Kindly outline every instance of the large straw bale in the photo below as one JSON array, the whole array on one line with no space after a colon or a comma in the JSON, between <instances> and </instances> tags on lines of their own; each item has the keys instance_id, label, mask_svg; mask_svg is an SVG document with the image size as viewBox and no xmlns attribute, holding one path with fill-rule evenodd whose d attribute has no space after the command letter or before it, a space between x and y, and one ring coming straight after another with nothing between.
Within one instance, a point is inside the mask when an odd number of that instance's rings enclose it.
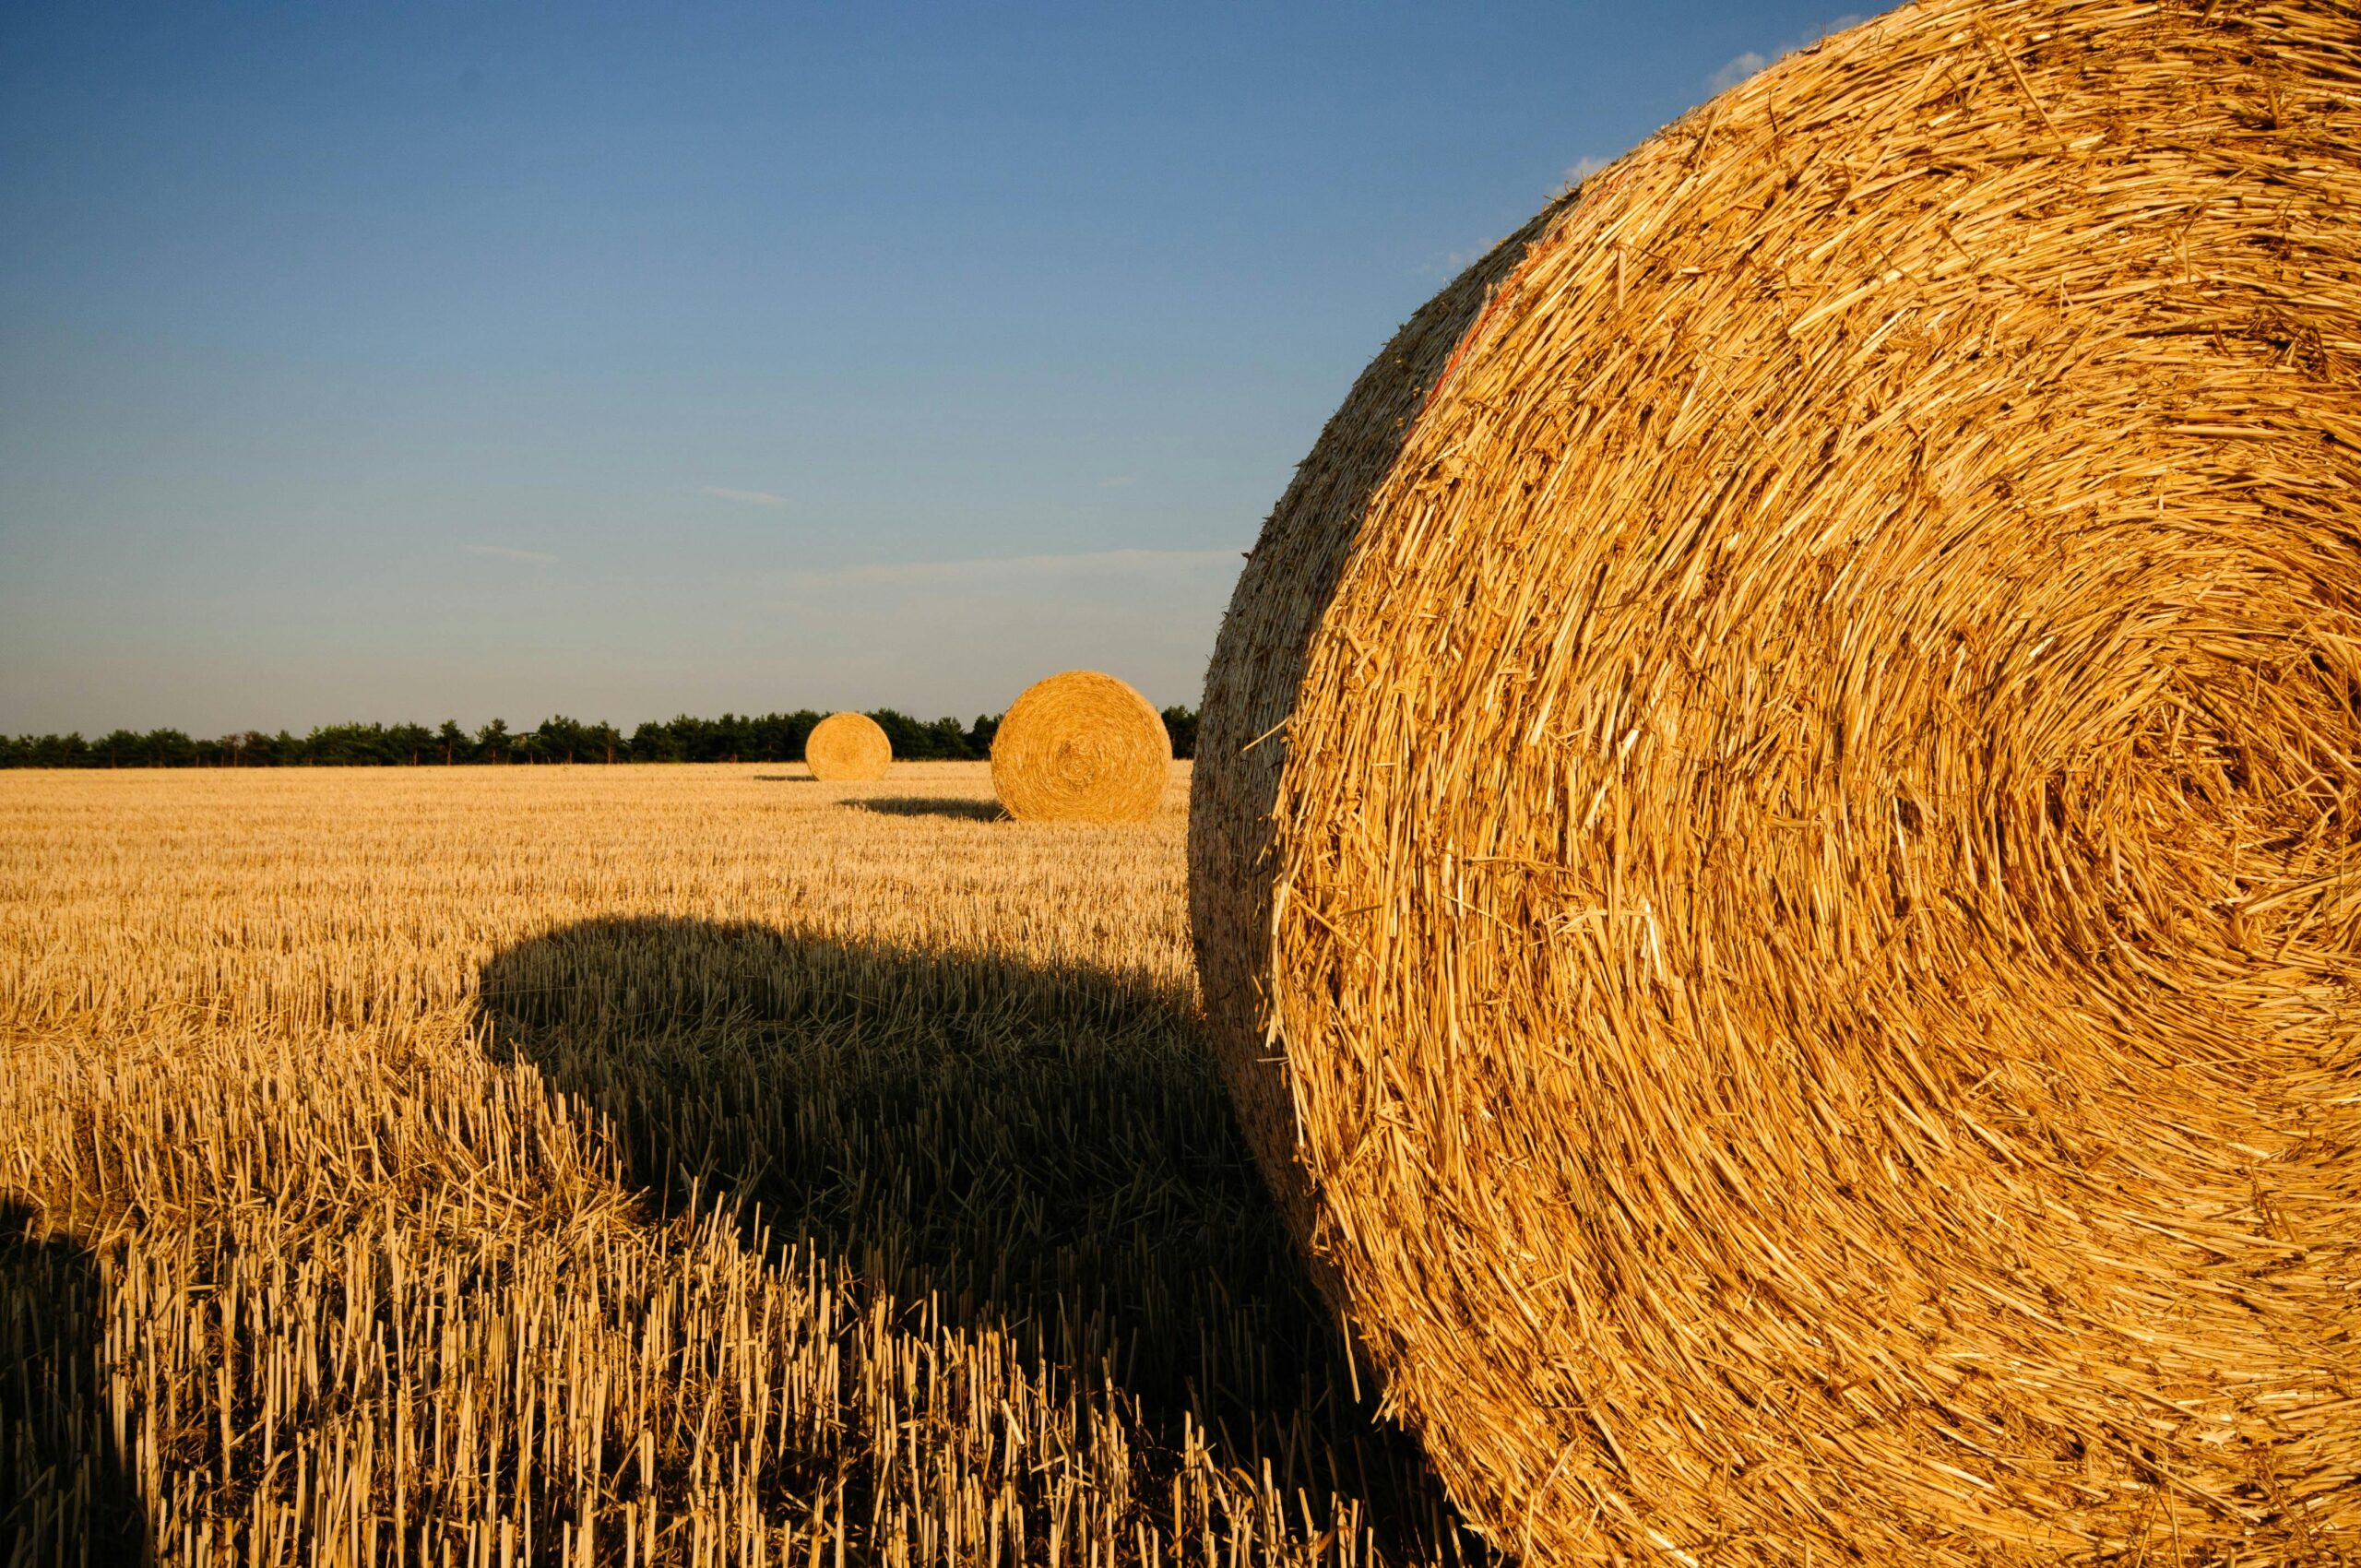
<instances>
[{"instance_id":1,"label":"large straw bale","mask_svg":"<svg viewBox=\"0 0 2361 1568\"><path fill-rule=\"evenodd\" d=\"M2343 4L1942 0L1896 12L1772 66L1563 196L1420 312L1362 377L1274 513L1236 591L1207 683L1192 811L1192 912L1210 1022L1251 1138L1322 1277L1470 1518L1531 1562L2331 1562L2361 1550L2361 9Z\"/></svg>"},{"instance_id":2,"label":"large straw bale","mask_svg":"<svg viewBox=\"0 0 2361 1568\"><path fill-rule=\"evenodd\" d=\"M1003 716L990 752L995 794L1012 817L1021 821L1138 822L1153 817L1171 774L1171 742L1161 717L1141 694L1118 678L1095 671L1074 671L1049 677L1026 689Z\"/></svg>"},{"instance_id":3,"label":"large straw bale","mask_svg":"<svg viewBox=\"0 0 2361 1568\"><path fill-rule=\"evenodd\" d=\"M876 721L860 712L840 710L821 720L808 735L805 745L805 762L815 778L829 782L870 782L884 778L892 761L891 739Z\"/></svg>"}]
</instances>

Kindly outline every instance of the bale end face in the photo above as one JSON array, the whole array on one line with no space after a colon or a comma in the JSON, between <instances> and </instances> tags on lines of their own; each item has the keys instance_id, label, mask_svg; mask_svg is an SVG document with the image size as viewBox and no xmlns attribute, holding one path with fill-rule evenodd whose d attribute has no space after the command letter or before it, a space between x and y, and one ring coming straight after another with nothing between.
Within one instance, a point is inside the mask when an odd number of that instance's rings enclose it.
<instances>
[{"instance_id":1,"label":"bale end face","mask_svg":"<svg viewBox=\"0 0 2361 1568\"><path fill-rule=\"evenodd\" d=\"M814 778L825 782L872 782L884 778L892 761L891 741L882 727L863 713L843 710L830 715L814 727L805 743L805 760Z\"/></svg>"},{"instance_id":2,"label":"bale end face","mask_svg":"<svg viewBox=\"0 0 2361 1568\"><path fill-rule=\"evenodd\" d=\"M1192 918L1215 1041L1265 1169L1460 1506L1525 1562L2338 1562L2361 1536L2361 18L2331 0L2136 6L2100 0L1927 0L1785 61L1617 162L1452 287L1364 376L1271 518L1230 605L1205 691L1191 831Z\"/></svg>"},{"instance_id":3,"label":"bale end face","mask_svg":"<svg viewBox=\"0 0 2361 1568\"><path fill-rule=\"evenodd\" d=\"M1138 692L1116 677L1080 670L1050 677L1026 689L1004 715L991 749L991 768L996 795L1014 819L1029 822L1142 823L1155 816L1170 776L1171 744L1160 714Z\"/></svg>"}]
</instances>

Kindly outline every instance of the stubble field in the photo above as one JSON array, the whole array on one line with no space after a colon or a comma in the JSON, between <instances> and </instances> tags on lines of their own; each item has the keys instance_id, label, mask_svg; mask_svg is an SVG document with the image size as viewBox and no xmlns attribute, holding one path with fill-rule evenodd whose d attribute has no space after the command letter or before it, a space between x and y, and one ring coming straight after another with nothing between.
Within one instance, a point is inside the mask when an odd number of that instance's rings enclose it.
<instances>
[{"instance_id":1,"label":"stubble field","mask_svg":"<svg viewBox=\"0 0 2361 1568\"><path fill-rule=\"evenodd\" d=\"M1294 1262L1237 1134L1200 1035L1184 914L1185 766L1153 825L1120 829L997 821L983 765L900 765L884 784L831 787L775 766L0 774L0 1564L156 1559L188 1563L1224 1563L1449 1560L1469 1550L1409 1442L1386 1429Z\"/></svg>"}]
</instances>

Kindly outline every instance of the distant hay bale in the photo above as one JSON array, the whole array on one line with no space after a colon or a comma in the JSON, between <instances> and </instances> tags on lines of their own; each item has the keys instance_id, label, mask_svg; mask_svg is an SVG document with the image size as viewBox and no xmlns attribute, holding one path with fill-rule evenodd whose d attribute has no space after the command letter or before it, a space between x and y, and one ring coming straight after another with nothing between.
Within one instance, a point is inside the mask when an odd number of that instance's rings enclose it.
<instances>
[{"instance_id":1,"label":"distant hay bale","mask_svg":"<svg viewBox=\"0 0 2361 1568\"><path fill-rule=\"evenodd\" d=\"M884 778L892 761L892 743L883 728L863 713L842 711L829 715L813 729L805 742L805 760L815 779L831 782L870 782Z\"/></svg>"},{"instance_id":2,"label":"distant hay bale","mask_svg":"<svg viewBox=\"0 0 2361 1568\"><path fill-rule=\"evenodd\" d=\"M1160 715L1138 692L1119 679L1096 671L1074 671L1046 678L1023 693L1003 717L991 748L993 790L1010 815L1021 821L1139 822L1154 816L1170 777L1170 740Z\"/></svg>"},{"instance_id":3,"label":"distant hay bale","mask_svg":"<svg viewBox=\"0 0 2361 1568\"><path fill-rule=\"evenodd\" d=\"M1247 1133L1319 1271L1469 1517L1528 1562L2343 1562L2361 1545L2361 10L2349 4L1933 0L1783 60L1565 195L1419 312L1360 379L1274 513L1235 592L1207 682L1191 811L1192 912L1208 1016Z\"/></svg>"}]
</instances>

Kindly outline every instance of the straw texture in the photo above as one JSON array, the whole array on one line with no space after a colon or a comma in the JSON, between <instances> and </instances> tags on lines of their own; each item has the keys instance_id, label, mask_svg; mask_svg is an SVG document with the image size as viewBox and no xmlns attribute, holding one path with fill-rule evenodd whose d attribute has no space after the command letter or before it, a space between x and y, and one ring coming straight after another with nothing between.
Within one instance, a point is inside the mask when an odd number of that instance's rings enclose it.
<instances>
[{"instance_id":1,"label":"straw texture","mask_svg":"<svg viewBox=\"0 0 2361 1568\"><path fill-rule=\"evenodd\" d=\"M1144 822L1153 817L1170 777L1170 739L1159 713L1138 692L1114 676L1077 670L1051 676L1027 688L1003 716L991 749L992 786L1004 810L1019 821Z\"/></svg>"},{"instance_id":2,"label":"straw texture","mask_svg":"<svg viewBox=\"0 0 2361 1568\"><path fill-rule=\"evenodd\" d=\"M1192 912L1210 1019L1249 1134L1331 1291L1469 1516L1530 1562L2335 1562L2354 1556L2361 1510L2361 7L2323 4L1947 3L1903 9L1773 66L1564 196L1426 308L1367 372L1272 516L1232 602L1207 684L1192 812Z\"/></svg>"},{"instance_id":3,"label":"straw texture","mask_svg":"<svg viewBox=\"0 0 2361 1568\"><path fill-rule=\"evenodd\" d=\"M883 728L863 713L842 711L829 715L813 729L805 742L805 761L816 779L831 782L869 782L884 778L892 761L892 742Z\"/></svg>"}]
</instances>

